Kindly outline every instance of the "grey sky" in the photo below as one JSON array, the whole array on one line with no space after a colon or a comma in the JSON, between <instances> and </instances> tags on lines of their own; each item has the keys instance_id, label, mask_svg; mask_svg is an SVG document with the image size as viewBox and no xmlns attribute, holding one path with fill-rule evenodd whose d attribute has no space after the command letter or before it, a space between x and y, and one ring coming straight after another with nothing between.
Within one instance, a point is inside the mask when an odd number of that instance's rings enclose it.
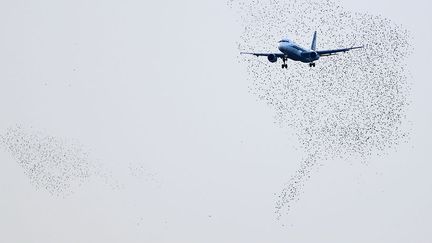
<instances>
[{"instance_id":1,"label":"grey sky","mask_svg":"<svg viewBox=\"0 0 432 243\"><path fill-rule=\"evenodd\" d=\"M413 86L409 116L412 126L411 141L386 155L373 158L365 165L357 161L327 161L307 184L299 201L289 215L277 222L274 212L275 196L298 167L302 153L294 148L296 142L290 131L275 125L273 112L249 92L245 68L238 58L237 42L241 31L235 12L228 8L225 1L200 1L196 0L163 2L123 1L5 1L0 2L0 66L0 105L3 116L0 122L0 134L17 123L54 136L76 141L91 150L91 158L113 174L109 183L95 177L67 198L54 197L42 189L36 190L10 153L0 149L0 242L217 242L431 242L430 230L432 223L432 190L430 143L432 119L428 51L432 33L429 1L341 1L342 5L349 9L383 16L403 25L412 32L414 52L409 61ZM130 174L130 166L146 168L157 176L157 183Z\"/></svg>"}]
</instances>

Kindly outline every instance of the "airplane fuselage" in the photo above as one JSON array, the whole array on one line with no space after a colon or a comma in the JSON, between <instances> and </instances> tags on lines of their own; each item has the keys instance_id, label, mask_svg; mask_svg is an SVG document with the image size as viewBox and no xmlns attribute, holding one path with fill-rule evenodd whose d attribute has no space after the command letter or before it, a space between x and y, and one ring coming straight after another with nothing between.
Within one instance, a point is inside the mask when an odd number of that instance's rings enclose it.
<instances>
[{"instance_id":1,"label":"airplane fuselage","mask_svg":"<svg viewBox=\"0 0 432 243\"><path fill-rule=\"evenodd\" d=\"M286 57L295 61L300 61L304 63L310 63L315 61L319 59L320 58L319 54L314 51L309 51L303 48L292 42L286 42L282 41L278 43L278 48Z\"/></svg>"}]
</instances>

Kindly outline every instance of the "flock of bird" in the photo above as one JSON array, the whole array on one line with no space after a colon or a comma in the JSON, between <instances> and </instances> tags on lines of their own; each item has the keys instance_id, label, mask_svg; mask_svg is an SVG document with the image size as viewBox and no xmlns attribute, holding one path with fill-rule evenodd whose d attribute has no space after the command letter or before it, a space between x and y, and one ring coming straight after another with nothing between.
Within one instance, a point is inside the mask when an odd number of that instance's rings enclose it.
<instances>
[{"instance_id":1,"label":"flock of bird","mask_svg":"<svg viewBox=\"0 0 432 243\"><path fill-rule=\"evenodd\" d=\"M74 192L74 190L85 182L91 177L101 172L94 160L90 159L89 152L83 146L64 139L48 135L30 128L17 125L9 128L0 136L0 145L11 154L11 155L23 169L25 174L29 177L31 183L39 189L44 189L52 195L57 196L67 196Z\"/></svg>"},{"instance_id":2,"label":"flock of bird","mask_svg":"<svg viewBox=\"0 0 432 243\"><path fill-rule=\"evenodd\" d=\"M384 17L363 13L349 11L335 1L329 0L241 1L231 0L228 5L238 13L240 23L244 28L238 42L239 51L253 51L273 52L277 50L275 43L284 37L288 37L302 46L310 45L313 31L318 31L317 48L333 49L353 45L365 45L365 48L335 56L321 58L314 68L299 62L288 62L288 69L282 70L279 66L253 56L239 56L239 62L245 64L250 82L250 91L274 110L277 122L295 134L304 153L304 158L300 167L283 189L276 201L276 213L278 218L287 213L299 196L305 183L318 163L337 158L366 160L373 155L380 155L408 139L409 131L406 114L409 105L410 89L410 75L407 65L407 58L413 50L409 32L403 27Z\"/></svg>"},{"instance_id":3,"label":"flock of bird","mask_svg":"<svg viewBox=\"0 0 432 243\"><path fill-rule=\"evenodd\" d=\"M116 178L111 171L104 166L93 154L90 150L76 141L69 139L53 136L31 127L20 125L15 125L0 133L0 147L9 153L12 157L20 166L30 181L37 189L41 189L56 197L66 197L74 193L81 186L93 178L114 190L122 189L126 186ZM162 183L160 179L160 175L156 172L146 168L141 163L129 163L128 175L137 179L143 182L152 184L160 189Z\"/></svg>"}]
</instances>

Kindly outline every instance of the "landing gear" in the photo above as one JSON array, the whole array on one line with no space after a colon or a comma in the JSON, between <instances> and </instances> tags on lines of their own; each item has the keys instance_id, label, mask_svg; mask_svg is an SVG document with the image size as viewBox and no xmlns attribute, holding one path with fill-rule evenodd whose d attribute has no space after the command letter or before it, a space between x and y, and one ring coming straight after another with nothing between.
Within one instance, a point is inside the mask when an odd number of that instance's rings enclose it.
<instances>
[{"instance_id":1,"label":"landing gear","mask_svg":"<svg viewBox=\"0 0 432 243\"><path fill-rule=\"evenodd\" d=\"M283 60L282 69L284 68L287 69L288 65L286 63L287 59L288 58L284 57L281 59Z\"/></svg>"},{"instance_id":2,"label":"landing gear","mask_svg":"<svg viewBox=\"0 0 432 243\"><path fill-rule=\"evenodd\" d=\"M310 67L315 67L315 63L312 62L310 63L309 64Z\"/></svg>"}]
</instances>

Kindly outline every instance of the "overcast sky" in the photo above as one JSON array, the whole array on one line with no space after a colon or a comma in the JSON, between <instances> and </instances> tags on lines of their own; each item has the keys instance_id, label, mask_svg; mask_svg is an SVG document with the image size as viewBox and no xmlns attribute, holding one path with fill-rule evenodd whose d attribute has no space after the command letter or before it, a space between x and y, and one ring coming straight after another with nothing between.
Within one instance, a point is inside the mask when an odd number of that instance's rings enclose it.
<instances>
[{"instance_id":1,"label":"overcast sky","mask_svg":"<svg viewBox=\"0 0 432 243\"><path fill-rule=\"evenodd\" d=\"M432 128L430 61L428 50L432 36L431 2L426 0L400 1L341 1L341 5L350 10L384 16L403 26L411 32L414 51L409 60L412 86L411 101L408 117L412 125L410 141L385 155L373 158L366 164L356 161L327 161L312 177L292 211L280 220L276 220L274 209L276 196L298 167L302 156L290 131L277 125L272 110L250 93L245 66L238 57L237 43L242 27L234 10L229 8L225 1L137 1L133 0L19 1L1 0L0 5L0 134L18 124L30 130L78 143L87 148L94 163L100 164L110 175L106 181L96 177L90 179L68 196L54 196L42 188L35 187L11 153L0 149L0 241L29 243L80 242L224 242L432 242L432 192L430 140Z\"/></svg>"}]
</instances>

